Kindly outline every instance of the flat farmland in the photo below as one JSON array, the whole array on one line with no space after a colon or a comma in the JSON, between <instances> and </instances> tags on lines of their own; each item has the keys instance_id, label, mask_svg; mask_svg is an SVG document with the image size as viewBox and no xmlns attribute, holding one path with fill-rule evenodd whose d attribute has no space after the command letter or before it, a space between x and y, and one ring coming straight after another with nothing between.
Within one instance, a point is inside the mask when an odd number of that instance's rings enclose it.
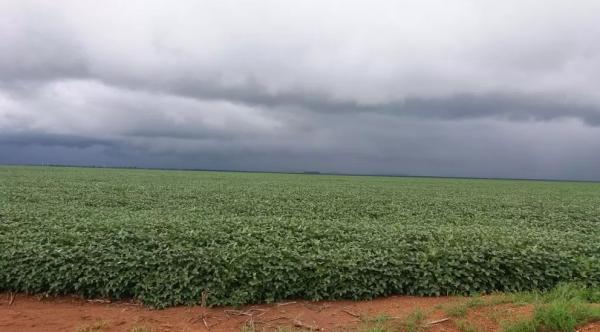
<instances>
[{"instance_id":1,"label":"flat farmland","mask_svg":"<svg viewBox=\"0 0 600 332\"><path fill-rule=\"evenodd\" d=\"M4 166L0 168L0 292L60 295L78 295L88 298L135 299L155 308L184 304L235 305L295 299L318 300L343 299L364 299L395 294L428 296L520 291L549 289L561 282L577 282L595 286L600 284L600 183L353 176L77 168Z\"/></svg>"}]
</instances>

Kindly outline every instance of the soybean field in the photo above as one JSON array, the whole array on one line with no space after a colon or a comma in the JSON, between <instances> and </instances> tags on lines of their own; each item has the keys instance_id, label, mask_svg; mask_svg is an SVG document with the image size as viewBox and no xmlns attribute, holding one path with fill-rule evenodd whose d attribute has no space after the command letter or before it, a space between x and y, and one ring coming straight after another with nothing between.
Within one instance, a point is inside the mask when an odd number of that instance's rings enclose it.
<instances>
[{"instance_id":1,"label":"soybean field","mask_svg":"<svg viewBox=\"0 0 600 332\"><path fill-rule=\"evenodd\" d=\"M0 291L55 295L72 294L88 298L135 299L157 308L182 304L235 305L293 299L363 299L394 294L431 296L549 289L561 282L576 282L600 286L600 183L319 175L45 167L5 166L0 167Z\"/></svg>"}]
</instances>

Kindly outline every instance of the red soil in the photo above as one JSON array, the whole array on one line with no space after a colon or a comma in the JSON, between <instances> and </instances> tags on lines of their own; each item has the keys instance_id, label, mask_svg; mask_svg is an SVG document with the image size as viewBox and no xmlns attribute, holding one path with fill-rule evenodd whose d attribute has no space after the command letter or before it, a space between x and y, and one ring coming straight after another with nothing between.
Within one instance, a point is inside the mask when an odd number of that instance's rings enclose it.
<instances>
[{"instance_id":1,"label":"red soil","mask_svg":"<svg viewBox=\"0 0 600 332\"><path fill-rule=\"evenodd\" d=\"M89 301L72 297L45 298L23 295L17 295L11 305L9 294L0 294L0 331L140 331L241 331L246 326L250 327L245 331L252 331L251 326L257 331L276 331L278 327L286 327L292 331L308 330L312 327L326 331L359 331L375 326L377 316L385 315L389 318L383 324L397 330L411 313L420 310L427 316L423 324L446 318L450 319L427 326L426 331L436 332L447 331L460 331L456 324L461 320L467 321L483 331L500 331L500 320L519 318L531 314L531 308L511 306L507 304L470 310L467 316L462 318L447 317L441 307L460 303L463 299L456 297L443 297L431 298L395 296L367 301L329 301L318 302L296 301L267 305L246 306L239 308L224 308L178 307L161 310L151 310L134 303L122 302L108 303L104 301ZM579 331L600 331L600 324L590 324Z\"/></svg>"}]
</instances>

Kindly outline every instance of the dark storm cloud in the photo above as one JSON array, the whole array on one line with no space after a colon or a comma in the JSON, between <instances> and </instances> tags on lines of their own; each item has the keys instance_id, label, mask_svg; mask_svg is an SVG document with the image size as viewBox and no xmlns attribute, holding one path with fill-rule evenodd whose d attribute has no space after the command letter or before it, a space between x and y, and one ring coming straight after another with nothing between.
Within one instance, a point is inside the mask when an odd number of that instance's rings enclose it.
<instances>
[{"instance_id":1,"label":"dark storm cloud","mask_svg":"<svg viewBox=\"0 0 600 332\"><path fill-rule=\"evenodd\" d=\"M596 1L455 1L451 5L444 1L310 1L296 2L182 1L175 4L165 1L94 2L68 0L50 4L43 1L3 1L0 9L0 162L94 164L98 165L301 171L307 170L395 174L600 179L600 47L594 37L600 34L600 4Z\"/></svg>"},{"instance_id":2,"label":"dark storm cloud","mask_svg":"<svg viewBox=\"0 0 600 332\"><path fill-rule=\"evenodd\" d=\"M155 91L168 91L173 94L204 100L224 100L254 106L273 108L292 107L306 109L310 111L342 114L347 113L380 113L417 118L431 118L449 120L464 120L468 119L493 118L515 121L547 121L566 118L573 118L592 126L600 126L600 104L587 103L565 96L545 94L528 94L509 92L485 93L480 94L464 93L440 97L408 97L398 101L393 100L381 103L362 103L350 100L341 100L317 91L298 91L274 94L269 93L255 81L241 88L233 89L219 89L217 82L191 82L179 81L174 86L154 87Z\"/></svg>"},{"instance_id":3,"label":"dark storm cloud","mask_svg":"<svg viewBox=\"0 0 600 332\"><path fill-rule=\"evenodd\" d=\"M584 129L572 121L566 126L559 123L549 124L511 124L499 125L494 122L428 123L403 121L395 117L367 115L342 119L334 115L315 115L321 121L330 123L316 124L311 133L279 136L247 137L225 142L220 140L168 139L158 137L135 141L126 139L107 146L92 141L88 146L72 146L70 141L63 145L37 145L38 139L31 140L23 135L18 145L0 144L0 162L12 162L26 156L34 163L53 163L57 161L81 165L158 167L273 171L310 171L378 174L501 177L551 178L564 178L565 172L571 172L570 179L596 179L597 166L600 162L600 136L592 128Z\"/></svg>"}]
</instances>

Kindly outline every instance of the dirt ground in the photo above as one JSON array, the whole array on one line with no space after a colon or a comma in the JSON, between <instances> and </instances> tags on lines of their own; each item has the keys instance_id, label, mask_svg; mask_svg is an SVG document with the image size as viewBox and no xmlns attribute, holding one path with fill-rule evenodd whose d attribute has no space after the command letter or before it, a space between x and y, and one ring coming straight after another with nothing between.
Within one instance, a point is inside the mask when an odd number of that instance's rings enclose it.
<instances>
[{"instance_id":1,"label":"dirt ground","mask_svg":"<svg viewBox=\"0 0 600 332\"><path fill-rule=\"evenodd\" d=\"M459 297L443 297L431 298L395 296L366 301L327 301L319 302L293 301L267 305L259 305L229 308L176 307L163 310L152 310L132 302L111 302L100 300L85 300L73 297L44 298L19 294L13 297L9 294L0 294L0 332L20 331L75 331L79 332L94 331L125 331L130 332L171 331L303 331L315 330L330 331L367 331L376 327L386 327L391 330L401 330L416 312L422 312L426 317L419 324L427 331L465 331L465 324L475 327L479 331L499 331L503 320L524 317L531 314L532 307L505 304L474 309L461 318L449 317L445 309L466 300ZM582 328L581 332L600 331L600 323L595 323Z\"/></svg>"}]
</instances>

